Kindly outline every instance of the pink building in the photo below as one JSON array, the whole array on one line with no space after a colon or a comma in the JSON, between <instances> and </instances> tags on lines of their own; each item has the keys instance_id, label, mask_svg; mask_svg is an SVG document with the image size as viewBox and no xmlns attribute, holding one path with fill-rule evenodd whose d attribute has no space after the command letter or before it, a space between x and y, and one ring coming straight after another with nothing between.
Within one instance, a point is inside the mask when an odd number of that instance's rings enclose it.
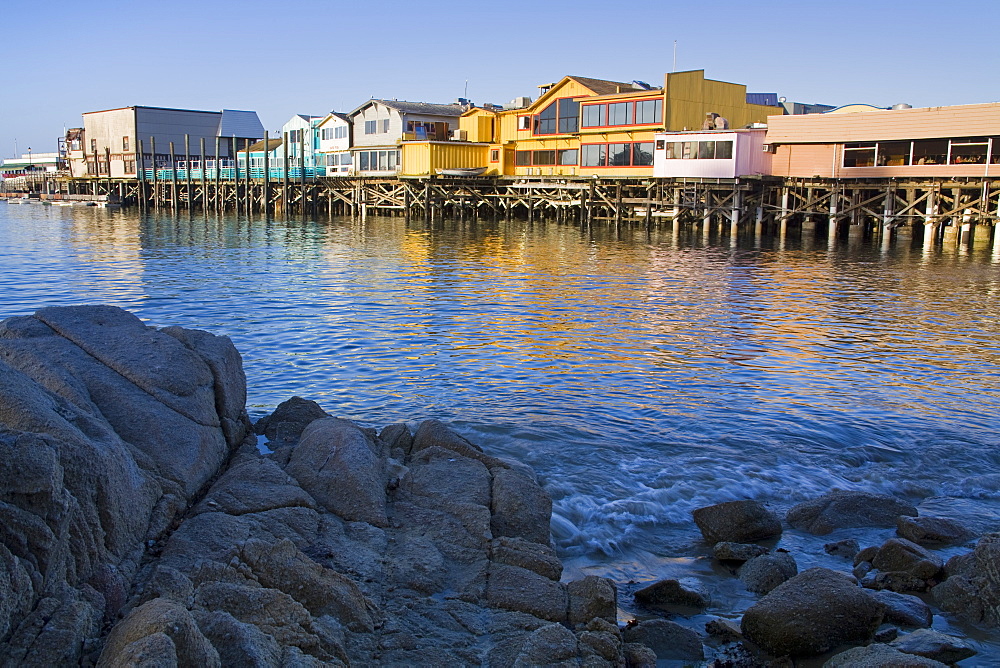
<instances>
[{"instance_id":1,"label":"pink building","mask_svg":"<svg viewBox=\"0 0 1000 668\"><path fill-rule=\"evenodd\" d=\"M773 152L772 173L777 176L839 178L969 177L983 178L1000 176L1000 102L943 107L879 109L865 105L853 105L822 114L768 117L767 143Z\"/></svg>"}]
</instances>

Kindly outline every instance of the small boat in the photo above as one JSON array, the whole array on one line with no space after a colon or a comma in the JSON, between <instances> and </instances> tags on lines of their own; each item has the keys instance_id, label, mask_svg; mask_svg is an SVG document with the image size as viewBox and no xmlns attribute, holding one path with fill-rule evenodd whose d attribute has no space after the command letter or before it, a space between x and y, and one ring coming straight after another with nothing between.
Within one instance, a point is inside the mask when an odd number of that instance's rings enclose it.
<instances>
[{"instance_id":1,"label":"small boat","mask_svg":"<svg viewBox=\"0 0 1000 668\"><path fill-rule=\"evenodd\" d=\"M11 203L15 203L19 204L28 203L32 202L31 198L25 197L20 197L16 198L9 198L4 201Z\"/></svg>"},{"instance_id":2,"label":"small boat","mask_svg":"<svg viewBox=\"0 0 1000 668\"><path fill-rule=\"evenodd\" d=\"M445 176L473 177L482 175L487 169L487 167L479 167L475 168L464 168L442 169L436 169L437 174Z\"/></svg>"}]
</instances>

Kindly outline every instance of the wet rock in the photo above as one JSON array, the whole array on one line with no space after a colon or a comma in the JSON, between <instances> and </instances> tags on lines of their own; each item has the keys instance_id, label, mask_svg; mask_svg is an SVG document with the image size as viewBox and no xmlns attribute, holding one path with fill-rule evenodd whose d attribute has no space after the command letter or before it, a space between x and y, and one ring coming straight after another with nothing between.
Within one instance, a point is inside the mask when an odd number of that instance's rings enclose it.
<instances>
[{"instance_id":1,"label":"wet rock","mask_svg":"<svg viewBox=\"0 0 1000 668\"><path fill-rule=\"evenodd\" d=\"M871 561L874 568L883 572L902 572L923 580L934 578L939 574L943 566L942 560L924 548L908 540L894 537L883 544Z\"/></svg>"},{"instance_id":2,"label":"wet rock","mask_svg":"<svg viewBox=\"0 0 1000 668\"><path fill-rule=\"evenodd\" d=\"M508 464L499 459L485 454L480 447L472 443L437 420L422 421L414 435L410 454L415 454L421 450L431 447L440 447L466 457L480 461L492 470L496 468L509 468Z\"/></svg>"},{"instance_id":3,"label":"wet rock","mask_svg":"<svg viewBox=\"0 0 1000 668\"><path fill-rule=\"evenodd\" d=\"M792 661L787 657L770 657L759 649L747 643L737 642L726 646L716 653L714 660L709 664L707 668L794 668Z\"/></svg>"},{"instance_id":4,"label":"wet rock","mask_svg":"<svg viewBox=\"0 0 1000 668\"><path fill-rule=\"evenodd\" d=\"M893 641L890 646L897 650L908 654L920 656L947 664L953 664L975 655L976 651L964 640L929 629L920 629Z\"/></svg>"},{"instance_id":5,"label":"wet rock","mask_svg":"<svg viewBox=\"0 0 1000 668\"><path fill-rule=\"evenodd\" d=\"M853 560L855 565L857 565L863 562L871 562L878 553L879 549L879 546L871 546L862 549L856 553Z\"/></svg>"},{"instance_id":6,"label":"wet rock","mask_svg":"<svg viewBox=\"0 0 1000 668\"><path fill-rule=\"evenodd\" d=\"M748 591L759 594L766 594L782 583L797 575L797 565L794 559L788 552L778 551L774 553L758 556L744 563L738 571L738 576Z\"/></svg>"},{"instance_id":7,"label":"wet rock","mask_svg":"<svg viewBox=\"0 0 1000 668\"><path fill-rule=\"evenodd\" d=\"M863 581L873 569L871 562L867 561L861 561L852 569L852 573L858 581Z\"/></svg>"},{"instance_id":8,"label":"wet rock","mask_svg":"<svg viewBox=\"0 0 1000 668\"><path fill-rule=\"evenodd\" d=\"M899 634L899 629L891 624L883 624L878 628L873 636L873 643L888 643L897 638Z\"/></svg>"},{"instance_id":9,"label":"wet rock","mask_svg":"<svg viewBox=\"0 0 1000 668\"><path fill-rule=\"evenodd\" d=\"M617 589L613 580L596 576L587 576L581 579L570 582L566 585L569 606L568 611L568 620L571 625L582 624L587 624L596 619L614 623L617 615Z\"/></svg>"},{"instance_id":10,"label":"wet rock","mask_svg":"<svg viewBox=\"0 0 1000 668\"><path fill-rule=\"evenodd\" d=\"M944 668L946 664L936 661L901 652L885 644L878 643L863 647L856 647L837 654L823 664L823 668Z\"/></svg>"},{"instance_id":11,"label":"wet rock","mask_svg":"<svg viewBox=\"0 0 1000 668\"><path fill-rule=\"evenodd\" d=\"M886 606L885 621L894 624L910 627L930 627L932 620L932 612L930 608L923 600L916 596L898 593L887 590L866 592L872 597Z\"/></svg>"},{"instance_id":12,"label":"wet rock","mask_svg":"<svg viewBox=\"0 0 1000 668\"><path fill-rule=\"evenodd\" d=\"M849 559L853 559L860 551L860 547L858 541L854 539L847 539L831 543L824 544L824 551L828 554L839 556Z\"/></svg>"},{"instance_id":13,"label":"wet rock","mask_svg":"<svg viewBox=\"0 0 1000 668\"><path fill-rule=\"evenodd\" d=\"M384 469L384 463L377 455L378 448L369 436L349 421L335 418L324 418L312 422L302 433L300 441L293 450L286 471L322 506L345 520L360 521L381 527L387 526Z\"/></svg>"},{"instance_id":14,"label":"wet rock","mask_svg":"<svg viewBox=\"0 0 1000 668\"><path fill-rule=\"evenodd\" d=\"M307 426L317 419L332 417L321 408L318 403L296 396L278 405L273 413L258 420L254 425L255 433L266 436L272 449L285 445L296 443Z\"/></svg>"},{"instance_id":15,"label":"wet rock","mask_svg":"<svg viewBox=\"0 0 1000 668\"><path fill-rule=\"evenodd\" d=\"M665 611L679 611L685 609L705 609L710 603L710 598L708 592L700 582L693 578L662 580L636 591L634 595L635 601L647 609Z\"/></svg>"},{"instance_id":16,"label":"wet rock","mask_svg":"<svg viewBox=\"0 0 1000 668\"><path fill-rule=\"evenodd\" d=\"M801 503L789 510L786 518L790 525L798 529L818 535L828 534L837 528L856 527L895 527L899 515L917 516L917 510L913 505L891 496L862 492L835 490L816 499Z\"/></svg>"},{"instance_id":17,"label":"wet rock","mask_svg":"<svg viewBox=\"0 0 1000 668\"><path fill-rule=\"evenodd\" d=\"M627 668L656 668L657 656L652 649L643 644L632 642L623 644L622 652L625 659Z\"/></svg>"},{"instance_id":18,"label":"wet rock","mask_svg":"<svg viewBox=\"0 0 1000 668\"><path fill-rule=\"evenodd\" d=\"M883 620L884 606L863 592L850 577L825 568L812 568L801 573L774 589L746 611L742 619L741 628L745 637L775 656L809 656L823 653L843 643L863 643L869 640Z\"/></svg>"},{"instance_id":19,"label":"wet rock","mask_svg":"<svg viewBox=\"0 0 1000 668\"><path fill-rule=\"evenodd\" d=\"M725 642L730 642L742 639L742 632L738 623L732 620L721 618L716 618L709 621L705 624L705 629L708 634Z\"/></svg>"},{"instance_id":20,"label":"wet rock","mask_svg":"<svg viewBox=\"0 0 1000 668\"><path fill-rule=\"evenodd\" d=\"M948 519L931 517L899 517L897 525L897 534L903 538L923 546L937 547L964 543L972 537L972 532L958 523Z\"/></svg>"},{"instance_id":21,"label":"wet rock","mask_svg":"<svg viewBox=\"0 0 1000 668\"><path fill-rule=\"evenodd\" d=\"M669 620L654 619L641 622L637 625L626 628L623 632L623 638L626 643L639 643L652 649L655 653L658 660L701 661L704 657L704 652L700 638L696 632Z\"/></svg>"},{"instance_id":22,"label":"wet rock","mask_svg":"<svg viewBox=\"0 0 1000 668\"><path fill-rule=\"evenodd\" d=\"M775 514L760 503L753 500L741 500L722 503L697 509L693 513L694 520L706 541L712 544L723 542L748 543L781 535L781 522Z\"/></svg>"},{"instance_id":23,"label":"wet rock","mask_svg":"<svg viewBox=\"0 0 1000 668\"><path fill-rule=\"evenodd\" d=\"M413 437L408 426L404 423L398 423L384 427L379 434L379 438L390 452L400 451L404 455L409 454L412 449L413 441Z\"/></svg>"},{"instance_id":24,"label":"wet rock","mask_svg":"<svg viewBox=\"0 0 1000 668\"><path fill-rule=\"evenodd\" d=\"M883 573L873 570L863 577L860 583L865 589L886 590L899 593L926 591L930 586L930 582L901 571Z\"/></svg>"},{"instance_id":25,"label":"wet rock","mask_svg":"<svg viewBox=\"0 0 1000 668\"><path fill-rule=\"evenodd\" d=\"M715 544L713 548L713 557L721 561L725 561L744 562L755 557L763 555L768 553L768 549L761 545L723 541Z\"/></svg>"}]
</instances>

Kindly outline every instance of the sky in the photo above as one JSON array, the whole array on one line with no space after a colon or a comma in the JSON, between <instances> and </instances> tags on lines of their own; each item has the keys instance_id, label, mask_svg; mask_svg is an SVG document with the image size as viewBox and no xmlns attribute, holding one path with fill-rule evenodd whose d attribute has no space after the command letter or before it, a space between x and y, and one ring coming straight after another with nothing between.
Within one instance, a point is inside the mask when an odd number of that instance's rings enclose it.
<instances>
[{"instance_id":1,"label":"sky","mask_svg":"<svg viewBox=\"0 0 1000 668\"><path fill-rule=\"evenodd\" d=\"M519 96L537 97L537 86L569 74L623 81L641 80L662 87L664 74L673 70L676 40L676 70L704 69L707 78L746 84L749 92L775 92L791 101L810 103L932 106L1000 101L999 0L967 0L960 5L927 0L749 1L712 0L483 2L476 0L424 0L415 3L378 0L287 2L195 0L158 1L122 0L0 2L0 43L5 54L4 83L0 90L0 158L20 153L53 151L64 127L80 127L82 112L136 105L212 110L255 109L268 130L275 131L294 114L322 115L331 110L350 111L372 97L444 103L466 96L474 102L504 104Z\"/></svg>"}]
</instances>

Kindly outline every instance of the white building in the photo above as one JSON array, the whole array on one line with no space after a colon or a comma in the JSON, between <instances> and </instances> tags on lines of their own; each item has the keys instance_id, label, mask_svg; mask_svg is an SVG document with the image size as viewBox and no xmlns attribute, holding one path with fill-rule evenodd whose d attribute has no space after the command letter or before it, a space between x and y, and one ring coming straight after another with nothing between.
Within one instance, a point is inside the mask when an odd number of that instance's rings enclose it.
<instances>
[{"instance_id":1,"label":"white building","mask_svg":"<svg viewBox=\"0 0 1000 668\"><path fill-rule=\"evenodd\" d=\"M319 137L319 146L317 159L318 167L325 168L325 176L331 176L346 175L351 173L352 167L351 141L352 137L352 123L347 115L331 111L316 127Z\"/></svg>"},{"instance_id":2,"label":"white building","mask_svg":"<svg viewBox=\"0 0 1000 668\"><path fill-rule=\"evenodd\" d=\"M771 173L771 153L765 150L766 127L749 129L673 132L658 132L654 136L653 176L664 178L733 178L750 175L765 175Z\"/></svg>"},{"instance_id":3,"label":"white building","mask_svg":"<svg viewBox=\"0 0 1000 668\"><path fill-rule=\"evenodd\" d=\"M317 155L320 146L317 126L327 117L296 114L283 125L281 131L288 153L289 169L298 169L304 166L308 175L312 176L317 166Z\"/></svg>"},{"instance_id":4,"label":"white building","mask_svg":"<svg viewBox=\"0 0 1000 668\"><path fill-rule=\"evenodd\" d=\"M459 118L469 107L459 103L445 104L372 99L364 103L349 114L352 125L352 148L354 173L373 176L388 176L396 174L401 166L399 143L404 140L431 140L444 141L449 139L451 131L458 128Z\"/></svg>"}]
</instances>

